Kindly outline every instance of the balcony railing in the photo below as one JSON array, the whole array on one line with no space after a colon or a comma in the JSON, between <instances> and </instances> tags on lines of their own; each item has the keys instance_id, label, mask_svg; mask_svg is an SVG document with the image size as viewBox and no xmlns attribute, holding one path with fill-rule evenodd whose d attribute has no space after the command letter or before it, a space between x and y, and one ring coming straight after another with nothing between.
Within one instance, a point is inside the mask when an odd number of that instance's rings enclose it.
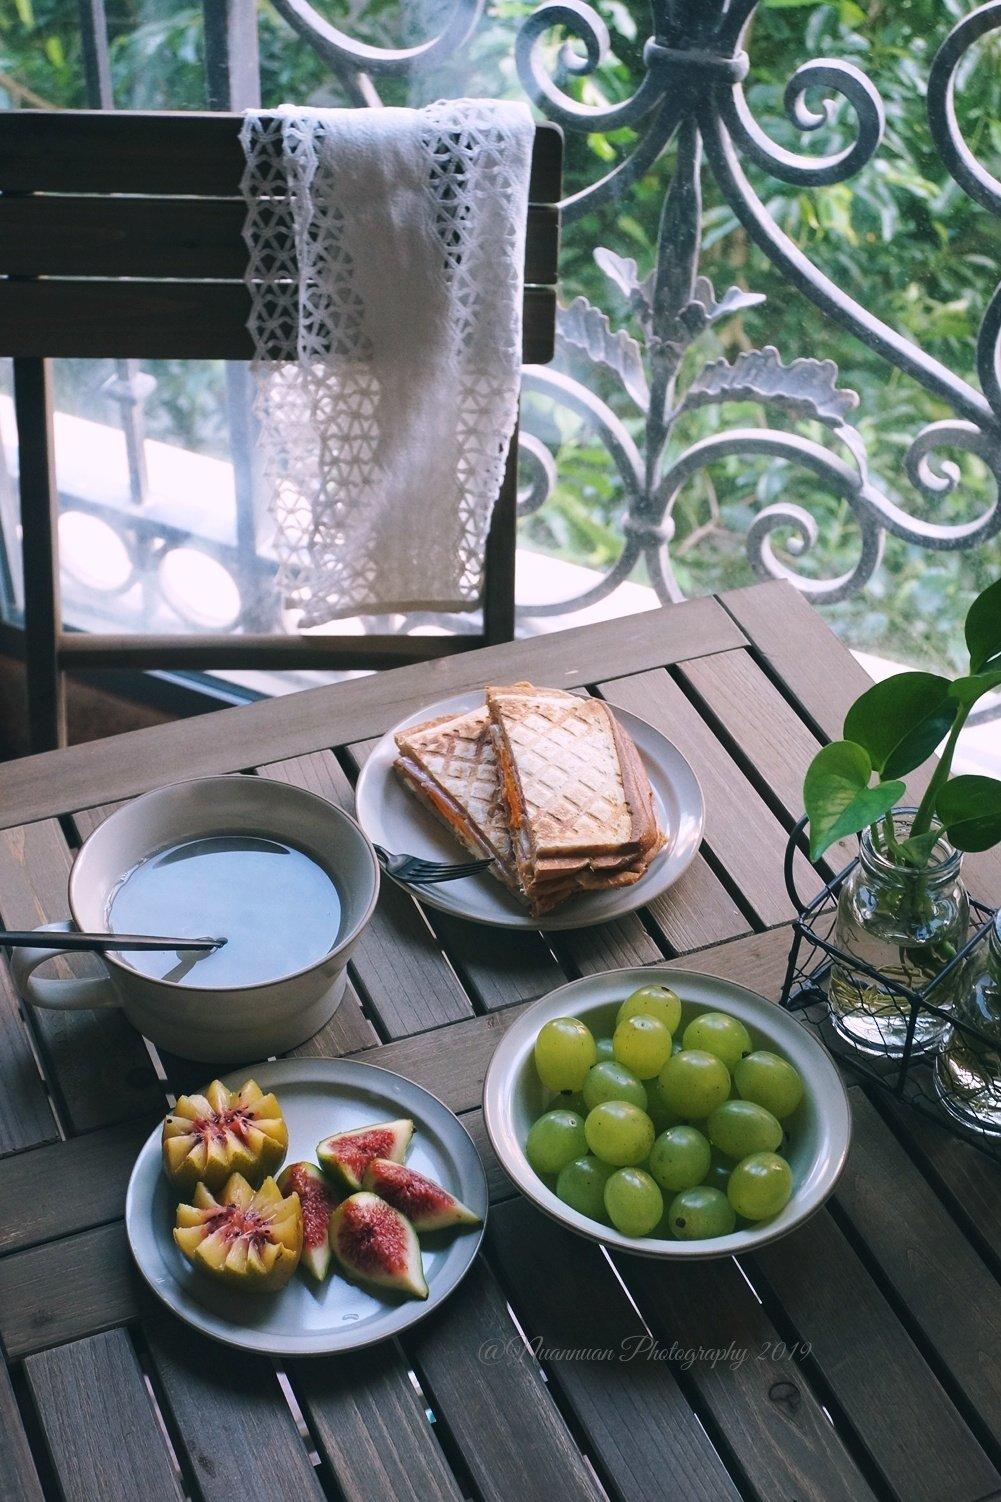
<instances>
[{"instance_id":1,"label":"balcony railing","mask_svg":"<svg viewBox=\"0 0 1001 1502\"><path fill-rule=\"evenodd\" d=\"M589 103L579 81L600 75L609 49L609 29L586 0L546 0L511 30L516 73L527 97L570 134L611 140L628 127L632 144L608 172L569 195L562 209L571 228L613 200L622 205L661 160L666 168L653 266L641 273L623 246L591 248L626 316L621 328L597 302L572 295L559 317L559 355L553 368L526 368L521 510L525 519L542 515L562 475L552 442L561 414L599 446L622 508L617 552L578 594L531 605L531 616L560 617L595 605L638 576L665 602L681 599L676 515L686 485L728 460L776 462L799 479L748 516L741 546L758 576L787 578L819 605L857 597L877 580L888 535L938 554L978 549L1001 528L1001 286L983 288L974 385L835 282L792 241L752 182L762 176L798 191L847 183L878 159L886 123L880 92L856 62L814 57L797 66L785 88L785 110L795 128L833 143L825 154L802 154L772 140L752 112L744 86L754 77L753 0L653 0L641 74L627 99ZM807 349L743 348L732 357L700 362L703 335L764 301L758 292L734 285L718 292L700 266L704 190L709 183L781 280L884 362L888 379L906 376L947 415L914 422L898 473L875 472L853 415L859 398L839 384L837 366ZM202 551L234 581L232 629L266 630L280 625L252 463L252 430L245 369L227 367L226 405L234 455L232 524L224 538L199 524L161 514L151 504L142 423L150 382L131 362L120 362L106 390L121 411L131 506L111 505L98 496L65 498L70 507L100 517L118 533L134 573L150 591L164 588L157 556L180 546ZM346 35L305 0L271 0L273 8L357 107L378 107L401 82L451 61L474 44L486 0L455 0L436 33L409 47L375 46ZM927 121L942 167L987 216L1001 212L1001 183L973 153L960 131L954 94L973 49L1001 27L1001 0L986 0L939 39L927 72ZM210 107L238 109L260 101L255 0L203 0L207 98ZM103 0L81 4L89 104L114 105ZM839 499L854 528L854 558L835 571L824 571L822 524L808 502L820 490ZM987 501L970 492L978 514L960 521L944 518L944 503L966 485L971 455L990 478Z\"/></svg>"}]
</instances>

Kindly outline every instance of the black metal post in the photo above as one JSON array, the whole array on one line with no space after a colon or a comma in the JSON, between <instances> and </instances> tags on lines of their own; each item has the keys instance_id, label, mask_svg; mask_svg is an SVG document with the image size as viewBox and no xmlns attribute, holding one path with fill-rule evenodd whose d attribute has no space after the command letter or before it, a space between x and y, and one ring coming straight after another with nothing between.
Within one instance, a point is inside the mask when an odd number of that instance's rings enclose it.
<instances>
[{"instance_id":1,"label":"black metal post","mask_svg":"<svg viewBox=\"0 0 1001 1502\"><path fill-rule=\"evenodd\" d=\"M66 729L64 688L58 655L61 620L57 539L58 511L55 470L50 362L39 358L25 357L13 359L15 416L19 441L19 473L24 589L29 737L32 751L50 750L64 743Z\"/></svg>"}]
</instances>

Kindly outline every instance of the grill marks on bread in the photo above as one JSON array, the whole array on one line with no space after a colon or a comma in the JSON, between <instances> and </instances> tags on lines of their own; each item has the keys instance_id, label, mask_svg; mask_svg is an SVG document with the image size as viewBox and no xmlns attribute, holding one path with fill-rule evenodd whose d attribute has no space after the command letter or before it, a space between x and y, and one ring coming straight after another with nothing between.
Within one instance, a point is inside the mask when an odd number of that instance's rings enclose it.
<instances>
[{"instance_id":1,"label":"grill marks on bread","mask_svg":"<svg viewBox=\"0 0 1001 1502\"><path fill-rule=\"evenodd\" d=\"M578 892L624 886L638 881L665 840L656 822L652 790L635 746L605 702L522 683L487 687L485 707L460 714L442 716L397 734L397 771L406 785L472 853L495 855L494 873L526 901L536 916L548 912Z\"/></svg>"}]
</instances>

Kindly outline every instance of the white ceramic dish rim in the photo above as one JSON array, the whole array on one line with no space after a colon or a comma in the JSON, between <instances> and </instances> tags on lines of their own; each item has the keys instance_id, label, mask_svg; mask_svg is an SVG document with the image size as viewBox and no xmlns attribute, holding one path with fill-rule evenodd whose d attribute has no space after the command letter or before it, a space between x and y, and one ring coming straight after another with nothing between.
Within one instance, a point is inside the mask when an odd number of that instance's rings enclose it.
<instances>
[{"instance_id":1,"label":"white ceramic dish rim","mask_svg":"<svg viewBox=\"0 0 1001 1502\"><path fill-rule=\"evenodd\" d=\"M609 922L651 902L677 882L691 864L700 848L705 821L705 798L698 776L685 756L660 730L632 712L616 708L612 710L635 739L636 729L664 747L690 783L693 798L690 830L682 847L675 840L655 860L644 877L631 886L585 895L565 904L554 913L535 919L526 911L497 906L488 912L471 910L462 900L463 882L417 889L422 903L468 921L517 930L552 932ZM401 730L443 714L475 708L482 700L483 690L474 688L427 705L403 718L379 739L360 771L356 788L356 813L365 837L384 843L381 831L370 832L366 811L369 800L375 801L379 779L390 774L383 758L389 748L395 758L395 735ZM462 848L456 843L456 861L464 859ZM490 875L474 880L496 880ZM665 772L666 781L674 780Z\"/></svg>"},{"instance_id":2,"label":"white ceramic dish rim","mask_svg":"<svg viewBox=\"0 0 1001 1502\"><path fill-rule=\"evenodd\" d=\"M841 1075L827 1053L802 1022L760 994L729 980L667 964L600 972L565 984L544 996L522 1013L498 1044L487 1069L483 1092L483 1114L488 1137L502 1168L514 1185L545 1214L583 1237L623 1252L668 1261L693 1261L748 1253L792 1232L819 1209L833 1191L845 1167L852 1135L851 1105ZM576 1015L585 1020L589 1009L622 999L638 986L657 983L672 986L684 999L728 1011L762 1033L774 1032L776 1049L807 1056L812 1076L818 1073L827 1099L825 1114L830 1162L820 1181L805 1195L798 1189L781 1215L755 1229L742 1229L722 1237L686 1242L654 1238L630 1238L609 1227L602 1226L563 1203L530 1167L512 1121L510 1081L531 1051L539 1028L554 1016ZM778 1026L766 1026L773 1018Z\"/></svg>"},{"instance_id":3,"label":"white ceramic dish rim","mask_svg":"<svg viewBox=\"0 0 1001 1502\"><path fill-rule=\"evenodd\" d=\"M321 1334L272 1341L265 1335L229 1333L222 1319L206 1307L190 1299L175 1281L163 1287L151 1274L137 1248L137 1239L155 1243L164 1232L153 1225L140 1179L149 1170L151 1156L155 1161L154 1184L161 1171L161 1126L155 1127L140 1149L131 1173L125 1199L125 1226L133 1261L153 1294L186 1323L224 1346L278 1358L334 1356L377 1344L407 1330L434 1311L464 1280L479 1255L489 1213L489 1189L483 1163L475 1143L459 1117L440 1099L421 1085L378 1065L344 1058L274 1059L224 1075L221 1081L230 1089L239 1088L247 1078L254 1077L263 1088L280 1090L289 1070L298 1067L315 1072L330 1064L402 1080L408 1092L427 1100L451 1119L452 1126L465 1140L478 1175L478 1195L468 1197L482 1204L481 1226L462 1233L465 1258L447 1277L429 1280L429 1299L386 1306L386 1322L380 1321L374 1333L325 1345Z\"/></svg>"}]
</instances>

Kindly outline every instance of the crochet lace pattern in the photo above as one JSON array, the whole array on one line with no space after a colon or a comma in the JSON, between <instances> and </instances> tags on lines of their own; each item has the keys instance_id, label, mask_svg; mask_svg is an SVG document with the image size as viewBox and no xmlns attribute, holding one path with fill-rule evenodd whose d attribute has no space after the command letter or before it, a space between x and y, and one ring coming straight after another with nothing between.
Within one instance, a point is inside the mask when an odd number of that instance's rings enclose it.
<instances>
[{"instance_id":1,"label":"crochet lace pattern","mask_svg":"<svg viewBox=\"0 0 1001 1502\"><path fill-rule=\"evenodd\" d=\"M524 241L533 127L524 105L453 99L419 110L314 110L284 105L277 113L247 112L242 131L251 332L265 482L275 523L280 589L299 626L314 626L347 615L414 610L475 610L481 601L485 540L516 421L520 365Z\"/></svg>"}]
</instances>

